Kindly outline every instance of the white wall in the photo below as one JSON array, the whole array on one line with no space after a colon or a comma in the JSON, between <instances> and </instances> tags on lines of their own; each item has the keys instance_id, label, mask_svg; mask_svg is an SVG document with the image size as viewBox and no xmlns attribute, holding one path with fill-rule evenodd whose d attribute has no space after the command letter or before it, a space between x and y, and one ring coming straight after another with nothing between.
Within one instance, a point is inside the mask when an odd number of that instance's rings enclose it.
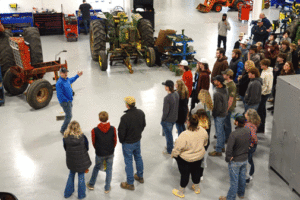
<instances>
[{"instance_id":1,"label":"white wall","mask_svg":"<svg viewBox=\"0 0 300 200\"><path fill-rule=\"evenodd\" d=\"M66 15L67 14L75 13L76 10L78 10L79 6L82 2L82 0L0 0L0 13L21 12L32 12L32 7L36 7L40 12L43 7L44 10L48 9L51 10L53 9L57 11L57 12L61 12L61 4L63 4L63 11ZM126 2L130 0L87 0L87 3L90 3L94 9L100 9L104 11L109 11L115 7L116 6L120 6L125 7ZM9 6L10 3L17 3L19 7L17 11L15 9L11 9Z\"/></svg>"}]
</instances>

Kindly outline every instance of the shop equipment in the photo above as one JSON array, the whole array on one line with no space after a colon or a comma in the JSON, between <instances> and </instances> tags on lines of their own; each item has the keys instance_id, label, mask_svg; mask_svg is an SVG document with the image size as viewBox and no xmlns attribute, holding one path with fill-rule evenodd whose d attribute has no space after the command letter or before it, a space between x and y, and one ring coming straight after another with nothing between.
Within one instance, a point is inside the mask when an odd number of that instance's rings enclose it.
<instances>
[{"instance_id":1,"label":"shop equipment","mask_svg":"<svg viewBox=\"0 0 300 200\"><path fill-rule=\"evenodd\" d=\"M133 3L133 13L138 13L145 19L151 20L150 21L151 23L153 28L155 29L155 12L154 7L153 0L134 0Z\"/></svg>"},{"instance_id":2,"label":"shop equipment","mask_svg":"<svg viewBox=\"0 0 300 200\"><path fill-rule=\"evenodd\" d=\"M10 45L13 51L14 56L16 65L9 68L5 74L3 81L3 84L6 91L12 95L19 95L24 93L30 83L29 89L28 87L26 98L28 103L31 107L35 109L39 109L44 107L48 105L51 100L53 93L53 89L54 85L51 85L48 80L43 79L44 75L48 72L54 72L54 80L58 81L58 72L62 66L63 67L67 68L67 61L65 64L61 64L60 59L55 61L47 62L43 62L43 58L40 37L38 29L34 27L24 29L24 37L10 37L9 40Z\"/></svg>"},{"instance_id":3,"label":"shop equipment","mask_svg":"<svg viewBox=\"0 0 300 200\"><path fill-rule=\"evenodd\" d=\"M77 19L75 15L73 14L67 14L69 15L64 15L63 19L64 25L64 30L65 36L68 42L69 41L77 41L78 39L78 32Z\"/></svg>"},{"instance_id":4,"label":"shop equipment","mask_svg":"<svg viewBox=\"0 0 300 200\"><path fill-rule=\"evenodd\" d=\"M200 3L197 7L198 8L195 8L201 12L206 13L211 11L212 10L218 12L220 12L221 11L223 6L226 7L228 7L237 10L239 9L240 4L242 4L245 2L242 0L205 0L204 4Z\"/></svg>"},{"instance_id":5,"label":"shop equipment","mask_svg":"<svg viewBox=\"0 0 300 200\"><path fill-rule=\"evenodd\" d=\"M78 34L82 33L80 32L84 30L85 30L84 25L82 20L82 16L79 10L77 10L76 13L78 28ZM101 13L102 11L101 9L98 9L94 10L90 10L90 15L91 19L89 20L93 21L91 20L95 20L99 17L97 17L97 13ZM90 24L88 24L88 29L90 26Z\"/></svg>"},{"instance_id":6,"label":"shop equipment","mask_svg":"<svg viewBox=\"0 0 300 200\"><path fill-rule=\"evenodd\" d=\"M117 6L109 13L98 14L98 19L91 21L90 38L90 47L93 60L98 61L101 70L106 72L108 64L108 55L111 67L114 61L121 60L124 62L130 73L133 73L132 66L129 59L134 59L135 64L138 62L139 56L145 58L148 66L151 67L155 64L155 57L153 31L152 23L149 20L145 19L139 14L132 14L132 21L128 22L128 17L121 6ZM109 42L110 47L106 50L106 42Z\"/></svg>"},{"instance_id":7,"label":"shop equipment","mask_svg":"<svg viewBox=\"0 0 300 200\"><path fill-rule=\"evenodd\" d=\"M250 4L245 3L240 5L238 13L238 17L239 21L245 20L248 21L249 19L250 12L251 8L252 8Z\"/></svg>"},{"instance_id":8,"label":"shop equipment","mask_svg":"<svg viewBox=\"0 0 300 200\"><path fill-rule=\"evenodd\" d=\"M0 20L3 25L6 28L4 29L9 29L13 32L11 33L22 33L24 28L31 27L33 27L34 23L33 22L33 15L31 12L27 12L25 13L0 13Z\"/></svg>"}]
</instances>

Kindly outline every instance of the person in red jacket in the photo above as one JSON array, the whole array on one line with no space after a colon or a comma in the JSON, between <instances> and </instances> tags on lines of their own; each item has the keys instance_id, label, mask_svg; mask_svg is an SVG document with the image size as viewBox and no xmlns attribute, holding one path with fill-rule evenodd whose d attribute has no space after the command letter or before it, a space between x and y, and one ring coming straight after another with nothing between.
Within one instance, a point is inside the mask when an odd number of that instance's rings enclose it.
<instances>
[{"instance_id":1,"label":"person in red jacket","mask_svg":"<svg viewBox=\"0 0 300 200\"><path fill-rule=\"evenodd\" d=\"M105 188L105 193L109 193L110 189L111 189L110 185L112 177L112 170L114 154L114 150L117 143L117 138L116 131L115 127L110 125L108 121L108 113L104 111L103 111L99 113L100 124L91 131L92 141L93 147L94 145L96 155L95 164L93 171L92 176L90 180L86 185L87 185L88 189L93 190L98 174L99 171L105 160L106 163L106 175Z\"/></svg>"},{"instance_id":2,"label":"person in red jacket","mask_svg":"<svg viewBox=\"0 0 300 200\"><path fill-rule=\"evenodd\" d=\"M193 85L193 76L191 71L188 65L188 62L186 60L182 60L180 64L179 65L180 69L184 72L182 76L182 79L185 84L187 87L189 91L189 97L191 96Z\"/></svg>"}]
</instances>

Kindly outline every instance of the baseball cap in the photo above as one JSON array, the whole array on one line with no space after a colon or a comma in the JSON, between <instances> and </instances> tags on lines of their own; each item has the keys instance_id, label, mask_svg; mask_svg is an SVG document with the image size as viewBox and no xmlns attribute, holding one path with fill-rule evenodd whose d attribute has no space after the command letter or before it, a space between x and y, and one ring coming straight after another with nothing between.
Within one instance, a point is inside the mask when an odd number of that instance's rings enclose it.
<instances>
[{"instance_id":1,"label":"baseball cap","mask_svg":"<svg viewBox=\"0 0 300 200\"><path fill-rule=\"evenodd\" d=\"M225 69L227 70L220 72L223 74L225 74L229 76L233 76L234 74L234 72L230 69Z\"/></svg>"},{"instance_id":2,"label":"baseball cap","mask_svg":"<svg viewBox=\"0 0 300 200\"><path fill-rule=\"evenodd\" d=\"M186 60L182 60L179 65L188 66L188 62Z\"/></svg>"},{"instance_id":3,"label":"baseball cap","mask_svg":"<svg viewBox=\"0 0 300 200\"><path fill-rule=\"evenodd\" d=\"M171 80L167 80L161 84L169 87L174 87L174 82Z\"/></svg>"},{"instance_id":4,"label":"baseball cap","mask_svg":"<svg viewBox=\"0 0 300 200\"><path fill-rule=\"evenodd\" d=\"M130 105L136 102L135 98L132 96L128 96L124 98L124 101L128 104Z\"/></svg>"},{"instance_id":5,"label":"baseball cap","mask_svg":"<svg viewBox=\"0 0 300 200\"><path fill-rule=\"evenodd\" d=\"M201 58L199 62L202 63L207 63L208 65L208 62L206 58Z\"/></svg>"},{"instance_id":6,"label":"baseball cap","mask_svg":"<svg viewBox=\"0 0 300 200\"><path fill-rule=\"evenodd\" d=\"M235 121L240 122L238 123L244 124L246 122L246 118L243 116L237 116L236 118L235 116Z\"/></svg>"},{"instance_id":7,"label":"baseball cap","mask_svg":"<svg viewBox=\"0 0 300 200\"><path fill-rule=\"evenodd\" d=\"M239 37L243 37L244 36L244 32L240 32Z\"/></svg>"},{"instance_id":8,"label":"baseball cap","mask_svg":"<svg viewBox=\"0 0 300 200\"><path fill-rule=\"evenodd\" d=\"M66 68L64 67L61 67L60 70L61 73L65 73L70 71Z\"/></svg>"},{"instance_id":9,"label":"baseball cap","mask_svg":"<svg viewBox=\"0 0 300 200\"><path fill-rule=\"evenodd\" d=\"M213 81L216 80L223 84L224 86L224 81L225 81L222 75L218 75L212 78L214 79L212 79Z\"/></svg>"}]
</instances>

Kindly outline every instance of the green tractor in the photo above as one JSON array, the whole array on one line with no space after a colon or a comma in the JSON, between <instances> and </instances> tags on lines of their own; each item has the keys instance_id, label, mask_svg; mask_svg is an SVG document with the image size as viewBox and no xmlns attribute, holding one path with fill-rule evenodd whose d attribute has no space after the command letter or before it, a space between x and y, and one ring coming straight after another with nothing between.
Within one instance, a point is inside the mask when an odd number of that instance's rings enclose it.
<instances>
[{"instance_id":1,"label":"green tractor","mask_svg":"<svg viewBox=\"0 0 300 200\"><path fill-rule=\"evenodd\" d=\"M133 73L132 66L129 59L134 59L135 65L140 57L145 58L147 66L152 67L155 63L155 57L153 31L152 23L149 20L145 19L139 14L132 14L132 22L127 21L129 20L122 7L112 9L114 11L110 13L99 13L96 20L91 21L90 26L90 47L92 59L99 62L100 69L103 71L107 71L109 53L110 66L112 66L113 61L122 60L131 73ZM106 42L109 42L109 49L106 48Z\"/></svg>"}]
</instances>

